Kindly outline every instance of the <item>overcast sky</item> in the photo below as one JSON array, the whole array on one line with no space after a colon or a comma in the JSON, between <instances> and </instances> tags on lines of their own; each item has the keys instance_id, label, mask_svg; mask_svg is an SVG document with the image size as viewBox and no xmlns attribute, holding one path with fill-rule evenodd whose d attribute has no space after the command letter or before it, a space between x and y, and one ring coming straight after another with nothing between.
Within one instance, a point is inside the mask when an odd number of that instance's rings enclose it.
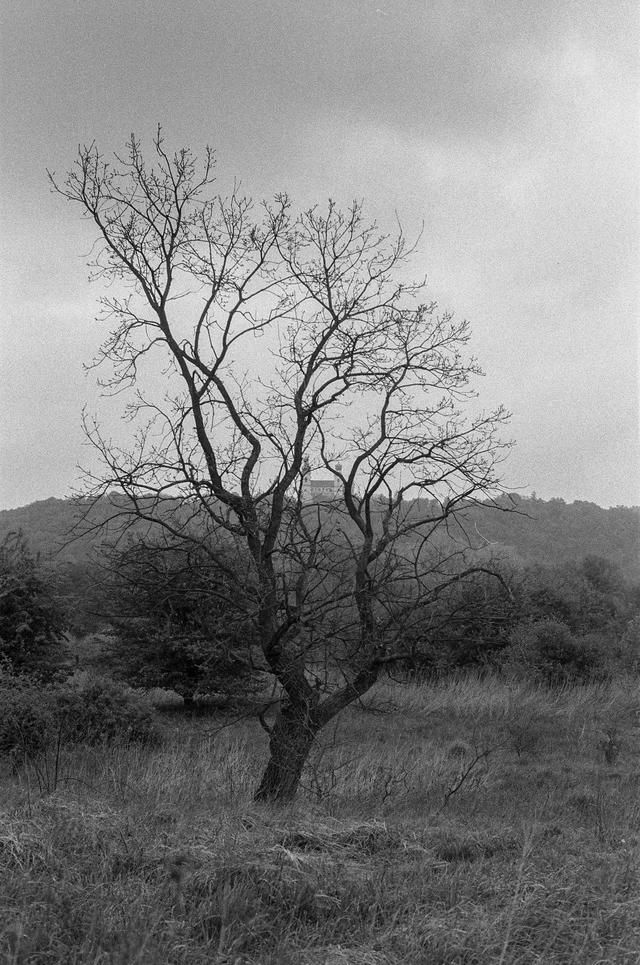
<instances>
[{"instance_id":1,"label":"overcast sky","mask_svg":"<svg viewBox=\"0 0 640 965\"><path fill-rule=\"evenodd\" d=\"M428 276L432 297L473 324L473 349L487 373L479 388L487 407L502 402L513 414L510 434L517 443L503 471L508 488L608 505L640 503L638 406L639 212L638 171L638 4L632 0L322 0L2 0L1 51L2 286L0 395L2 464L0 509L69 493L77 479L77 465L89 459L80 428L81 406L100 406L95 387L83 371L105 333L94 320L99 287L87 284L86 255L94 237L73 208L48 191L45 167L62 173L71 165L78 144L96 140L103 153L121 148L133 130L146 144L159 121L170 147L216 148L221 189L236 176L255 198L285 190L302 206L331 197L344 204L363 197L369 213L387 226L397 213L410 234L425 223L415 267Z\"/></svg>"}]
</instances>

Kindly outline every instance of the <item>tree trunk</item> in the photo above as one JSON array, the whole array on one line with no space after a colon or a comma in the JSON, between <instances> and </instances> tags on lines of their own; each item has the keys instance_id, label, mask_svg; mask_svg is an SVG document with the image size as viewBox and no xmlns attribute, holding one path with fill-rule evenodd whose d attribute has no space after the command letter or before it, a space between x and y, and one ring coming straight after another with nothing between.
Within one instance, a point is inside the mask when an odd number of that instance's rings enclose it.
<instances>
[{"instance_id":1,"label":"tree trunk","mask_svg":"<svg viewBox=\"0 0 640 965\"><path fill-rule=\"evenodd\" d=\"M312 718L308 705L305 701L302 705L288 704L281 709L277 717L270 736L270 758L254 797L256 801L284 803L293 799L298 788L302 772L321 724Z\"/></svg>"}]
</instances>

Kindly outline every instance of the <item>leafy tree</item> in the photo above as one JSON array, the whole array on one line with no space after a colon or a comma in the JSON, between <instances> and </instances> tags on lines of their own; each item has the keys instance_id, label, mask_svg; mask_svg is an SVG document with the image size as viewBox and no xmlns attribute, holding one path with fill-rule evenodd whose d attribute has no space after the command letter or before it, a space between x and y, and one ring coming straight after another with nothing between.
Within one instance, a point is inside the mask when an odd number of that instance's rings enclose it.
<instances>
[{"instance_id":1,"label":"leafy tree","mask_svg":"<svg viewBox=\"0 0 640 965\"><path fill-rule=\"evenodd\" d=\"M635 595L624 579L618 567L606 559L590 556L581 561L574 561L554 566L533 565L524 569L520 589L522 599L523 619L528 620L552 619L562 622L575 633L581 634L599 631L608 631L614 637L620 634L636 608Z\"/></svg>"},{"instance_id":2,"label":"leafy tree","mask_svg":"<svg viewBox=\"0 0 640 965\"><path fill-rule=\"evenodd\" d=\"M421 623L405 633L404 640L407 656L402 668L419 677L444 674L463 667L488 667L501 650L509 644L511 631L522 617L520 601L512 586L513 578L504 565L494 564L492 569L482 570L464 580L451 583L427 605L423 607Z\"/></svg>"},{"instance_id":3,"label":"leafy tree","mask_svg":"<svg viewBox=\"0 0 640 965\"><path fill-rule=\"evenodd\" d=\"M59 664L63 654L62 644L65 638L66 622L64 611L53 590L50 576L46 574L38 559L31 554L22 533L9 533L0 545L0 658L4 658L17 673L49 673Z\"/></svg>"},{"instance_id":4,"label":"leafy tree","mask_svg":"<svg viewBox=\"0 0 640 965\"><path fill-rule=\"evenodd\" d=\"M208 148L201 164L189 149L168 152L159 130L150 166L133 136L125 156L106 161L95 145L82 148L63 183L51 176L53 188L81 210L97 229L94 272L112 286L101 302L112 327L98 360L108 366L107 385L130 394L126 413L138 429L129 443L116 446L92 423L86 429L102 458L103 471L89 490L95 500L113 490L122 494L112 513L126 526L129 514L206 550L224 537L250 559L253 625L266 667L280 685L282 700L269 729L270 757L256 794L258 799L285 800L294 794L316 735L335 715L374 685L382 669L405 656L404 633L442 589L477 571L463 560L468 541L438 542L438 532L480 499L496 494L504 412L462 412L475 395L471 382L480 369L466 353L470 327L424 299L424 284L404 281L410 249L401 233L391 238L366 221L360 203L343 212L333 203L296 214L285 194L257 208L236 190L228 198L214 193L214 156ZM314 500L311 480L318 470L331 484Z\"/></svg>"},{"instance_id":5,"label":"leafy tree","mask_svg":"<svg viewBox=\"0 0 640 965\"><path fill-rule=\"evenodd\" d=\"M132 686L172 688L191 704L196 693L221 692L227 694L245 694L259 684L260 676L253 664L252 651L255 636L247 611L243 589L245 578L240 569L241 558L232 558L218 549L214 559L197 545L163 541L152 543L139 539L112 553L109 560L107 582L103 589L116 636L108 657L109 670Z\"/></svg>"}]
</instances>

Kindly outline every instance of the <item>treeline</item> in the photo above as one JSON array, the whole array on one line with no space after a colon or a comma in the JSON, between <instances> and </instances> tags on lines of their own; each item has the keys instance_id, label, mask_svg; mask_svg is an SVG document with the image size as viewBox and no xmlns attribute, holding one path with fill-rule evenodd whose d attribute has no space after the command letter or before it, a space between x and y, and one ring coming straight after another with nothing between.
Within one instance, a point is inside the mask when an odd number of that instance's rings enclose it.
<instances>
[{"instance_id":1,"label":"treeline","mask_svg":"<svg viewBox=\"0 0 640 965\"><path fill-rule=\"evenodd\" d=\"M173 690L190 703L198 694L246 695L261 685L266 668L255 637L258 591L249 564L229 546L207 547L130 540L88 563L48 562L34 554L23 534L9 534L0 548L0 659L9 670L46 679L79 667L141 689L162 688ZM640 659L640 585L627 579L619 566L603 557L587 556L581 559L552 565L518 563L500 558L482 558L479 566L472 566L463 580L453 577L413 608L397 607L392 593L385 602L386 618L398 641L387 672L431 677L463 668L491 669L528 676L548 684L602 679L616 673L635 673ZM308 626L308 651L327 663L326 642Z\"/></svg>"}]
</instances>

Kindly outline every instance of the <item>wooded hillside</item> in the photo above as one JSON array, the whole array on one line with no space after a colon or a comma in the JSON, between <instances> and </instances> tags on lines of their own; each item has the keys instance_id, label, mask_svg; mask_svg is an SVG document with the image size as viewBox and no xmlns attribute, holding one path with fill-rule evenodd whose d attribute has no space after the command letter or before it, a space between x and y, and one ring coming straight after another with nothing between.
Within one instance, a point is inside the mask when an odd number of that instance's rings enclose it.
<instances>
[{"instance_id":1,"label":"wooded hillside","mask_svg":"<svg viewBox=\"0 0 640 965\"><path fill-rule=\"evenodd\" d=\"M640 580L640 507L617 507L605 509L586 501L566 502L558 497L547 501L535 497L525 498L515 495L502 500L505 507L513 500L517 512L502 512L486 507L469 508L466 527L476 543L485 545L498 555L504 554L515 562L554 564L600 555L618 565L626 578L633 582ZM61 560L81 562L88 558L100 538L99 534L87 534L68 541L79 514L78 504L73 501L51 498L16 509L0 511L0 539L10 531L23 530L33 552L40 553L44 558L55 557ZM110 507L94 509L94 518L109 514Z\"/></svg>"}]
</instances>

